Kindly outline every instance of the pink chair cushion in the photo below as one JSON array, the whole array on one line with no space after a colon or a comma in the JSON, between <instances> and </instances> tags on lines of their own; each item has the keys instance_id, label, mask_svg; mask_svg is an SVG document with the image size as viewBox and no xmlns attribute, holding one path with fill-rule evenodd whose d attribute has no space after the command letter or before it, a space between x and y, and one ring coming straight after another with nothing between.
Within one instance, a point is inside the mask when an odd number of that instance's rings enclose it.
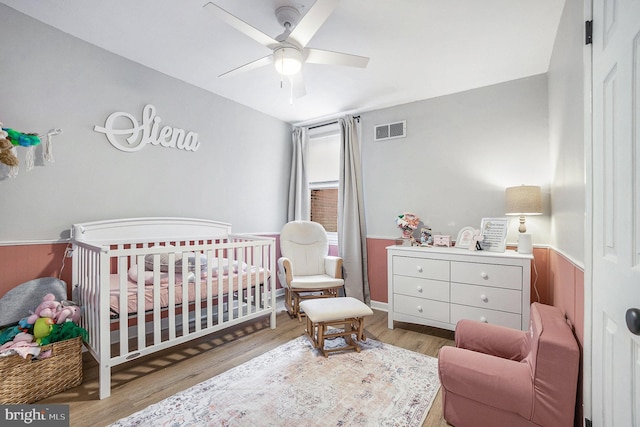
<instances>
[{"instance_id":1,"label":"pink chair cushion","mask_svg":"<svg viewBox=\"0 0 640 427\"><path fill-rule=\"evenodd\" d=\"M443 347L440 352L440 360L444 361L439 367L442 386L449 392L462 396L466 396L480 403L507 411L516 413L523 418L530 419L532 414L533 406L533 389L530 366L526 363L518 362L464 349L451 347Z\"/></svg>"},{"instance_id":2,"label":"pink chair cushion","mask_svg":"<svg viewBox=\"0 0 640 427\"><path fill-rule=\"evenodd\" d=\"M528 355L530 346L528 334L524 331L514 329L510 329L495 325L482 323L470 320L460 320L456 326L456 346L462 348L495 356L511 360L521 361Z\"/></svg>"}]
</instances>

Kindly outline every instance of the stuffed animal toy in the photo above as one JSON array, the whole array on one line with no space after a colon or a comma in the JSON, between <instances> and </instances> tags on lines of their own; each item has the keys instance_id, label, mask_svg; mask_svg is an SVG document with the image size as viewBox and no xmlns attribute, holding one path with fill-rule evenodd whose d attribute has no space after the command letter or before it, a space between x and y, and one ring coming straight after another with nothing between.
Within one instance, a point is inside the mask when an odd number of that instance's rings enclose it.
<instances>
[{"instance_id":1,"label":"stuffed animal toy","mask_svg":"<svg viewBox=\"0 0 640 427\"><path fill-rule=\"evenodd\" d=\"M85 329L70 321L68 321L61 324L57 324L53 325L51 333L46 337L41 340L40 345L44 346L50 343L61 341L78 337L81 337L85 342L88 338L88 333Z\"/></svg>"},{"instance_id":2,"label":"stuffed animal toy","mask_svg":"<svg viewBox=\"0 0 640 427\"><path fill-rule=\"evenodd\" d=\"M58 313L56 317L56 323L60 324L71 321L77 323L80 319L81 312L80 308L76 305L66 305L63 302L63 307Z\"/></svg>"},{"instance_id":3,"label":"stuffed animal toy","mask_svg":"<svg viewBox=\"0 0 640 427\"><path fill-rule=\"evenodd\" d=\"M61 303L55 300L55 296L52 294L46 294L43 298L43 300L38 307L34 310L32 315L27 318L27 323L34 325L39 318L48 318L55 319L61 309Z\"/></svg>"},{"instance_id":4,"label":"stuffed animal toy","mask_svg":"<svg viewBox=\"0 0 640 427\"><path fill-rule=\"evenodd\" d=\"M25 317L18 322L18 326L23 332L27 332L31 329L33 325L28 323L28 319L29 318Z\"/></svg>"},{"instance_id":5,"label":"stuffed animal toy","mask_svg":"<svg viewBox=\"0 0 640 427\"><path fill-rule=\"evenodd\" d=\"M40 137L34 133L24 133L8 128L1 128L0 140L8 140L12 147L10 147L4 142L1 143L0 152L0 162L7 164L9 166L8 177L15 177L18 173L18 163L16 147L18 146L26 148L25 161L27 171L33 169L35 162L35 147L41 143Z\"/></svg>"},{"instance_id":6,"label":"stuffed animal toy","mask_svg":"<svg viewBox=\"0 0 640 427\"><path fill-rule=\"evenodd\" d=\"M7 165L11 167L18 166L19 162L17 157L14 152L14 147L12 143L7 139L0 134L0 162Z\"/></svg>"},{"instance_id":7,"label":"stuffed animal toy","mask_svg":"<svg viewBox=\"0 0 640 427\"><path fill-rule=\"evenodd\" d=\"M77 325L81 315L81 308L71 301L57 302L53 294L46 294L39 305L31 315L20 320L18 325L0 330L0 352L7 350L16 350L20 353L24 353L22 349L28 347L37 347L56 342L79 337L86 341L88 337L87 330ZM39 351L34 353L29 349L28 353L41 358L47 357L47 353L42 353L38 356Z\"/></svg>"},{"instance_id":8,"label":"stuffed animal toy","mask_svg":"<svg viewBox=\"0 0 640 427\"><path fill-rule=\"evenodd\" d=\"M52 318L42 317L35 322L33 332L33 337L35 337L35 342L40 344L43 338L47 337L52 332L53 326L55 322Z\"/></svg>"}]
</instances>

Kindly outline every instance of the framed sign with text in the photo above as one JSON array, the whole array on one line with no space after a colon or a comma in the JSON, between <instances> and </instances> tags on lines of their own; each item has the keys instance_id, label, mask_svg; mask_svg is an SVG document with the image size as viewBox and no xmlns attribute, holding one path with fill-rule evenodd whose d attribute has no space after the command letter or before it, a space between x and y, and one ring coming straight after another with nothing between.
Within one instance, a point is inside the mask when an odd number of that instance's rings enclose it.
<instances>
[{"instance_id":1,"label":"framed sign with text","mask_svg":"<svg viewBox=\"0 0 640 427\"><path fill-rule=\"evenodd\" d=\"M509 218L483 218L481 224L481 236L482 234L481 246L483 250L498 252L504 252L506 248L506 240L509 223Z\"/></svg>"}]
</instances>

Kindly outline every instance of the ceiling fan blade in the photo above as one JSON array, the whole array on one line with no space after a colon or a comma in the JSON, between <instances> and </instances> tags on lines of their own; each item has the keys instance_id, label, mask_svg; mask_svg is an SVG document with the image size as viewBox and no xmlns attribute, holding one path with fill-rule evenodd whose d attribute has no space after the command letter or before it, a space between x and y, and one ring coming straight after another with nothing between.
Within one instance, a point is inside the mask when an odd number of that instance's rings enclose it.
<instances>
[{"instance_id":1,"label":"ceiling fan blade","mask_svg":"<svg viewBox=\"0 0 640 427\"><path fill-rule=\"evenodd\" d=\"M316 0L316 1L311 8L294 28L287 40L292 40L302 47L305 47L318 30L335 9L339 1L340 0Z\"/></svg>"},{"instance_id":2,"label":"ceiling fan blade","mask_svg":"<svg viewBox=\"0 0 640 427\"><path fill-rule=\"evenodd\" d=\"M217 77L231 77L241 73L261 67L272 63L273 59L272 54L264 57L241 66L220 75Z\"/></svg>"},{"instance_id":3,"label":"ceiling fan blade","mask_svg":"<svg viewBox=\"0 0 640 427\"><path fill-rule=\"evenodd\" d=\"M305 53L307 54L305 62L310 63L333 65L349 66L354 67L364 68L368 65L369 59L368 57L359 56L350 54L336 52L318 49L305 49Z\"/></svg>"},{"instance_id":4,"label":"ceiling fan blade","mask_svg":"<svg viewBox=\"0 0 640 427\"><path fill-rule=\"evenodd\" d=\"M279 46L279 42L266 34L233 15L211 2L208 2L202 7L223 21L254 40L266 47L272 49Z\"/></svg>"}]
</instances>

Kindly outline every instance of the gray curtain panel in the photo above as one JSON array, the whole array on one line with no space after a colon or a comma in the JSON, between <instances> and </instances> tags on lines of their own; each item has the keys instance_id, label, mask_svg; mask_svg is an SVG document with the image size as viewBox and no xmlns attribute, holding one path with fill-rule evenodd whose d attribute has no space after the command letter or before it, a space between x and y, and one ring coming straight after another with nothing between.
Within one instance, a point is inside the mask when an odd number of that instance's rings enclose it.
<instances>
[{"instance_id":1,"label":"gray curtain panel","mask_svg":"<svg viewBox=\"0 0 640 427\"><path fill-rule=\"evenodd\" d=\"M360 143L360 125L358 120L352 116L347 116L339 120L341 129L340 177L339 182L338 205L338 239L339 253L343 260L345 287L347 295L358 299L367 304L370 304L370 294L367 271L366 228L364 209Z\"/></svg>"}]
</instances>

